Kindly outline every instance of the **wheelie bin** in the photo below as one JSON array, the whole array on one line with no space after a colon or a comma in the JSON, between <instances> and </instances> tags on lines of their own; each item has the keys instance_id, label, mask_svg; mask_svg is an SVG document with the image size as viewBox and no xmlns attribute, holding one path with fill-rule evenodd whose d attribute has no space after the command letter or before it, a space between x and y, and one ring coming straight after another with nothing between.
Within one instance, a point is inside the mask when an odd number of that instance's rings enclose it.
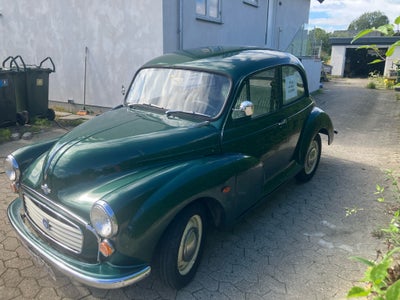
<instances>
[{"instance_id":1,"label":"wheelie bin","mask_svg":"<svg viewBox=\"0 0 400 300\"><path fill-rule=\"evenodd\" d=\"M55 72L55 66L52 59L49 56L40 62L39 66L30 66L26 67L26 82L27 102L27 106L29 114L31 118L35 117L39 117L46 118L50 120L54 120L55 116L54 110L48 108L49 100L49 75L51 72ZM42 67L47 61L51 64L51 68Z\"/></svg>"},{"instance_id":2,"label":"wheelie bin","mask_svg":"<svg viewBox=\"0 0 400 300\"><path fill-rule=\"evenodd\" d=\"M10 56L3 61L2 68L0 68L0 126L9 126L13 125L17 122L22 125L26 123L26 117L27 113L25 112L27 100L25 72L25 64L20 56L14 57ZM24 68L22 70L16 59L20 59ZM6 68L7 61L10 61L10 67Z\"/></svg>"}]
</instances>

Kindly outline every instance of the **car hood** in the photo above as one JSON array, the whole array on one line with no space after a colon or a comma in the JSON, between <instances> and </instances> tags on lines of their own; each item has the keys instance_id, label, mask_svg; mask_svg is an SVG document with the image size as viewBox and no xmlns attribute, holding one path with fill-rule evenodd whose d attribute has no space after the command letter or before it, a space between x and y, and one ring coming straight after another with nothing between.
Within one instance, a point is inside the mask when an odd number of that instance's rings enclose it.
<instances>
[{"instance_id":1,"label":"car hood","mask_svg":"<svg viewBox=\"0 0 400 300\"><path fill-rule=\"evenodd\" d=\"M97 200L113 189L117 189L120 184L127 184L125 180L117 180L135 172L145 172L149 169L159 168L171 163L212 154L219 152L219 139L218 130L207 122L191 121L168 117L150 112L134 110L124 107L104 114L84 123L59 139L57 143L47 152L40 157L25 171L23 180L24 184L47 196L54 201L67 206L81 206L79 198L85 194L85 205L91 206L93 201Z\"/></svg>"}]
</instances>

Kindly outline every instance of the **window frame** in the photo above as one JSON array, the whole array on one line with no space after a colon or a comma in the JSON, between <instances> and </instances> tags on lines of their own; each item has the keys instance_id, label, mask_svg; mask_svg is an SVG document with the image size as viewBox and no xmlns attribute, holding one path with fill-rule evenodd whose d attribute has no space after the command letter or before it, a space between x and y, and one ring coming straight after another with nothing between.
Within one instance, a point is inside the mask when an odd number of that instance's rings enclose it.
<instances>
[{"instance_id":1,"label":"window frame","mask_svg":"<svg viewBox=\"0 0 400 300\"><path fill-rule=\"evenodd\" d=\"M251 80L260 80L262 73L267 72L273 70L275 71L274 78L276 82L275 91L276 92L275 107L274 109L264 113L257 114L253 114L250 119L258 119L267 116L276 112L280 110L282 106L282 71L281 66L274 66L260 70L251 74L246 77L240 85L239 89L235 97L233 109L234 109L231 114L231 118L235 121L243 119L249 119L249 117L241 116L235 117L234 111L240 103L240 96L245 88L246 99L248 99L254 104L250 96L251 92L252 85L250 84ZM271 101L272 97L268 100Z\"/></svg>"},{"instance_id":2,"label":"window frame","mask_svg":"<svg viewBox=\"0 0 400 300\"><path fill-rule=\"evenodd\" d=\"M243 0L243 3L254 7L259 7L259 1L257 0Z\"/></svg>"},{"instance_id":3,"label":"window frame","mask_svg":"<svg viewBox=\"0 0 400 300\"><path fill-rule=\"evenodd\" d=\"M205 12L204 14L198 13L197 8L197 1L199 0L196 0L196 19L203 21L215 23L222 24L222 0L216 0L217 2L217 17L211 16L210 13L210 1L213 1L211 0L202 0L204 4L205 8Z\"/></svg>"},{"instance_id":4,"label":"window frame","mask_svg":"<svg viewBox=\"0 0 400 300\"><path fill-rule=\"evenodd\" d=\"M281 97L281 103L282 107L290 105L307 95L307 89L306 84L307 86L307 81L305 81L304 73L297 67L289 64L290 65L284 65L280 66L280 73L281 71L280 78L280 83L281 89L280 87ZM303 93L294 97L290 98L288 101L285 99L286 91L285 92L286 87L284 83L284 70L282 70L286 67L296 71L299 77L297 78L301 78L302 84ZM297 87L298 85L298 80L297 82Z\"/></svg>"}]
</instances>

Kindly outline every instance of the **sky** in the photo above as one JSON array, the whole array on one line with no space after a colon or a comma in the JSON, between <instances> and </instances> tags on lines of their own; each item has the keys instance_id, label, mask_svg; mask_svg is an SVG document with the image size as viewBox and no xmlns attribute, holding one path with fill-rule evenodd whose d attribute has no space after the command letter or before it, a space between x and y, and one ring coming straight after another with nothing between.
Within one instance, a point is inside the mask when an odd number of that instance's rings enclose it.
<instances>
[{"instance_id":1,"label":"sky","mask_svg":"<svg viewBox=\"0 0 400 300\"><path fill-rule=\"evenodd\" d=\"M359 17L364 13L369 12L380 11L388 17L391 24L393 24L396 17L400 15L400 0L326 0L321 4L316 0L311 0L310 17L309 24L311 29L316 27L321 28L328 32L331 32L337 30L346 30L351 22Z\"/></svg>"}]
</instances>

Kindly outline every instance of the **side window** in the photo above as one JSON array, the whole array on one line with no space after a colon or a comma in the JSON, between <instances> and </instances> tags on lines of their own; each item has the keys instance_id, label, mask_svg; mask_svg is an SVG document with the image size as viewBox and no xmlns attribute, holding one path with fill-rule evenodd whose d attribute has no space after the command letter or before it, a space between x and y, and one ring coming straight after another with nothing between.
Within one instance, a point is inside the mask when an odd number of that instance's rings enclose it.
<instances>
[{"instance_id":1,"label":"side window","mask_svg":"<svg viewBox=\"0 0 400 300\"><path fill-rule=\"evenodd\" d=\"M249 101L253 103L254 111L252 118L274 112L279 106L278 89L276 82L277 69L270 69L255 74L251 76L244 82L238 95L236 101L232 116L233 119L237 119L245 116L243 112L240 109L241 104L245 101Z\"/></svg>"},{"instance_id":2,"label":"side window","mask_svg":"<svg viewBox=\"0 0 400 300\"><path fill-rule=\"evenodd\" d=\"M289 104L302 97L305 93L304 83L301 75L299 71L295 67L289 66L282 66L282 85L283 101L283 105Z\"/></svg>"}]
</instances>

